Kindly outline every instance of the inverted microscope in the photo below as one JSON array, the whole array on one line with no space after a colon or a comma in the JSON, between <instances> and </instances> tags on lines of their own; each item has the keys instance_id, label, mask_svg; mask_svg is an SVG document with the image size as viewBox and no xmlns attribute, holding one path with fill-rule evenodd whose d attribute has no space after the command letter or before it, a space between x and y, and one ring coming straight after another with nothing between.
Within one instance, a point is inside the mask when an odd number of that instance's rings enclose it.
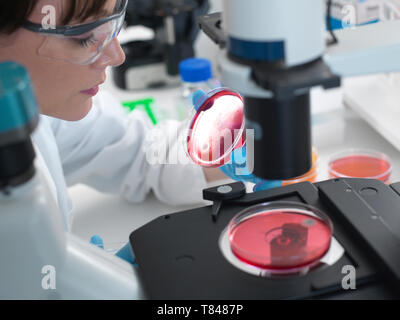
<instances>
[{"instance_id":1,"label":"inverted microscope","mask_svg":"<svg viewBox=\"0 0 400 320\"><path fill-rule=\"evenodd\" d=\"M315 183L306 182L247 194L240 182L203 190L204 199L213 201L214 205L163 216L132 232L130 242L139 266L139 271L147 297L154 299L380 299L400 297L399 285L400 275L400 195L398 183L388 185L378 180L350 178L338 178ZM253 130L254 142L247 149L247 160L254 169L252 174L267 181L292 178L303 174L312 168L312 152L310 110L310 89L318 85L326 89L340 86L342 77L400 70L400 40L396 35L400 25L398 21L381 22L376 24L333 32L326 22L329 10L324 1L317 0L295 1L225 0L222 13L209 14L199 19L200 28L222 49L219 67L222 83L242 95L245 127ZM210 110L221 107L221 100L209 96L199 110L205 114ZM219 211L217 220L214 213L216 205Z\"/></svg>"}]
</instances>

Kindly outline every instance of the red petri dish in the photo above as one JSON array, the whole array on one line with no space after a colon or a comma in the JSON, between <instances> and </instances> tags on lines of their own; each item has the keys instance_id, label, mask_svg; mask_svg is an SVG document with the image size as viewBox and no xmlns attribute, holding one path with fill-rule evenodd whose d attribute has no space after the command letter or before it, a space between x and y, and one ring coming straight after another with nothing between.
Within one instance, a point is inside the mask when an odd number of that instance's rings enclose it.
<instances>
[{"instance_id":1,"label":"red petri dish","mask_svg":"<svg viewBox=\"0 0 400 320\"><path fill-rule=\"evenodd\" d=\"M242 146L245 141L244 103L242 98L238 93L222 88L209 92L206 97L202 99L201 105L198 108L189 127L189 131L187 139L187 151L189 156L195 163L204 167L219 167L229 162L231 153L234 149Z\"/></svg>"},{"instance_id":2,"label":"red petri dish","mask_svg":"<svg viewBox=\"0 0 400 320\"><path fill-rule=\"evenodd\" d=\"M349 177L358 178L365 178L374 179L389 183L392 170L391 160L384 154L379 152L364 150L357 150L348 150L333 156L329 162L329 173L331 178Z\"/></svg>"},{"instance_id":3,"label":"red petri dish","mask_svg":"<svg viewBox=\"0 0 400 320\"><path fill-rule=\"evenodd\" d=\"M326 254L330 247L333 230L332 224L327 216L317 209L300 203L279 201L259 205L246 209L233 218L229 226L229 238L232 251L237 258L246 263L265 270L282 274L298 272L305 268L317 265Z\"/></svg>"}]
</instances>

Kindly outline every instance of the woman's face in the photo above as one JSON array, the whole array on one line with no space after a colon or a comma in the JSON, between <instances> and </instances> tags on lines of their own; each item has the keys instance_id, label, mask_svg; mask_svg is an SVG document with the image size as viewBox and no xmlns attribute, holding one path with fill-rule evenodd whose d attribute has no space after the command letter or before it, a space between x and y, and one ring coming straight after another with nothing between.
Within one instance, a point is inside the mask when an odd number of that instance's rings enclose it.
<instances>
[{"instance_id":1,"label":"woman's face","mask_svg":"<svg viewBox=\"0 0 400 320\"><path fill-rule=\"evenodd\" d=\"M89 65L80 65L65 61L52 59L38 55L39 49L43 43L45 36L21 28L9 36L0 36L0 61L15 61L25 66L28 70L32 79L40 109L42 114L70 121L76 121L85 117L89 112L92 106L92 99L98 88L96 88L106 80L106 67L111 66L118 66L124 62L125 56L116 38L102 50L99 58L93 63ZM47 5L55 5L57 13L57 25L61 25L62 15L60 8L69 0L39 0L29 20L35 23L41 23L44 17L41 9ZM111 14L117 0L107 0L104 8Z\"/></svg>"}]
</instances>

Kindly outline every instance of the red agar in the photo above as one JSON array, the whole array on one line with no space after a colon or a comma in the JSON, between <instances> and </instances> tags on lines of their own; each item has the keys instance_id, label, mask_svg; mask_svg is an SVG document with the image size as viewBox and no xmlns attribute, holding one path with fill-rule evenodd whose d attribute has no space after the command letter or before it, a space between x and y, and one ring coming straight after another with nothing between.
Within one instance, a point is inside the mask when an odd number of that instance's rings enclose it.
<instances>
[{"instance_id":1,"label":"red agar","mask_svg":"<svg viewBox=\"0 0 400 320\"><path fill-rule=\"evenodd\" d=\"M388 182L391 174L391 165L388 161L373 156L365 155L350 155L338 159L331 162L329 170L331 177L335 178L342 177L367 178L371 178L383 181L384 182Z\"/></svg>"},{"instance_id":2,"label":"red agar","mask_svg":"<svg viewBox=\"0 0 400 320\"><path fill-rule=\"evenodd\" d=\"M284 271L285 270L294 270L317 263L327 252L330 246L332 233L330 225L320 218L303 213L294 209L277 209L263 212L250 217L240 222L230 230L230 242L233 253L241 260L247 263L264 269Z\"/></svg>"}]
</instances>

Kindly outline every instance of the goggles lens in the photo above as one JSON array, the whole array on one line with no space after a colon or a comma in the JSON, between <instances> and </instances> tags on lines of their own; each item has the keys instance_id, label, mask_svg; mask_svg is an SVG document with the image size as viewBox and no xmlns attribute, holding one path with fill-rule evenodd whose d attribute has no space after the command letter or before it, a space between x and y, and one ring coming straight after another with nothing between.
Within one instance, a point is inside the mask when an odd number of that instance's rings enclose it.
<instances>
[{"instance_id":1,"label":"goggles lens","mask_svg":"<svg viewBox=\"0 0 400 320\"><path fill-rule=\"evenodd\" d=\"M87 32L77 35L72 36L62 35L56 35L50 34L46 35L45 40L39 49L39 55L53 59L62 60L82 65L87 65L95 62L100 55L102 50L118 35L123 25L125 18L125 5L123 13L114 19L110 20ZM126 0L122 2L126 4ZM116 1L119 3L122 1Z\"/></svg>"}]
</instances>

